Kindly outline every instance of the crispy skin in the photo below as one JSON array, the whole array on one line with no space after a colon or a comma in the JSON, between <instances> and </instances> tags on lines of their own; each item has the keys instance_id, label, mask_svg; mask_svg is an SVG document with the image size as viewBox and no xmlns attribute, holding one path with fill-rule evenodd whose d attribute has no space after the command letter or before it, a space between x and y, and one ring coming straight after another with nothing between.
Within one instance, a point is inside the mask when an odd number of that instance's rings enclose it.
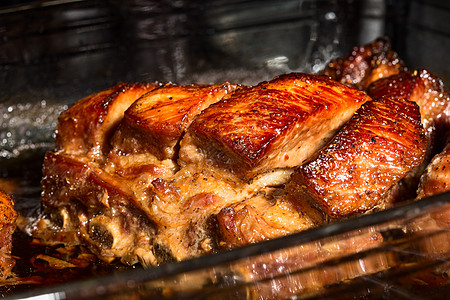
<instances>
[{"instance_id":1,"label":"crispy skin","mask_svg":"<svg viewBox=\"0 0 450 300\"><path fill-rule=\"evenodd\" d=\"M12 269L15 265L15 259L11 257L12 243L12 236L15 230L16 226L15 222L16 222L18 215L14 208L14 201L12 197L8 194L0 190L0 280L6 279L10 274Z\"/></svg>"},{"instance_id":2,"label":"crispy skin","mask_svg":"<svg viewBox=\"0 0 450 300\"><path fill-rule=\"evenodd\" d=\"M354 47L350 53L345 57L332 60L324 70L322 74L329 76L333 79L344 84L364 91L371 83L379 79L393 75L406 70L405 65L396 52L391 49L391 45L388 39L384 38L380 38L367 45Z\"/></svg>"},{"instance_id":3,"label":"crispy skin","mask_svg":"<svg viewBox=\"0 0 450 300\"><path fill-rule=\"evenodd\" d=\"M175 158L176 151L176 147L185 130L190 124L195 116L200 113L203 109L220 100L226 95L232 92L239 86L227 83L219 85L191 85L187 86L167 85L147 94L134 103L125 113L124 118L114 136L112 142L114 149L124 153L142 153L151 152L160 159Z\"/></svg>"},{"instance_id":4,"label":"crispy skin","mask_svg":"<svg viewBox=\"0 0 450 300\"><path fill-rule=\"evenodd\" d=\"M293 179L303 195L298 198L299 202L308 201L320 207L326 215L333 218L346 217L356 214L370 211L378 206L382 206L390 188L401 179L413 168L422 162L426 148L424 131L420 123L420 116L417 104L403 99L395 99L383 98L368 102L359 109L352 118L329 144L315 158L299 168Z\"/></svg>"},{"instance_id":5,"label":"crispy skin","mask_svg":"<svg viewBox=\"0 0 450 300\"><path fill-rule=\"evenodd\" d=\"M340 84L325 77L296 73L278 76L271 81L261 83L256 86L240 89L230 96L204 110L194 121L188 129L188 137L182 147L197 146L215 164L236 174L241 178L248 179L267 170L278 168L287 168L299 165L322 146L351 116L369 97L364 93Z\"/></svg>"},{"instance_id":6,"label":"crispy skin","mask_svg":"<svg viewBox=\"0 0 450 300\"><path fill-rule=\"evenodd\" d=\"M87 155L100 160L102 155L109 151L109 140L116 127L122 118L125 110L137 99L142 95L158 87L159 83L120 83L108 89L88 96L78 101L70 108L60 115L58 122L57 134L55 144L57 151L73 155Z\"/></svg>"}]
</instances>

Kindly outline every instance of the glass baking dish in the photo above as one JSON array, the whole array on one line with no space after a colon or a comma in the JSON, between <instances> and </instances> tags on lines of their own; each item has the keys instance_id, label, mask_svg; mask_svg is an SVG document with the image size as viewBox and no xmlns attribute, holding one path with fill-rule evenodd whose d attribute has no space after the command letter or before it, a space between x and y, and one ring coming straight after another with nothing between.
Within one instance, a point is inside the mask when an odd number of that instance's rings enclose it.
<instances>
[{"instance_id":1,"label":"glass baking dish","mask_svg":"<svg viewBox=\"0 0 450 300\"><path fill-rule=\"evenodd\" d=\"M438 1L352 1L348 0L270 1L152 1L148 0L110 1L61 0L57 1L24 1L19 5L0 7L0 179L16 198L16 207L24 216L39 207L40 179L43 154L52 147L57 116L75 101L89 94L123 81L153 81L182 83L217 83L225 81L253 84L280 74L294 71L313 73L319 71L330 59L346 53L354 46L368 42L381 35L389 36L394 47L412 68L425 67L449 84L449 25L450 7ZM448 248L450 224L439 221L450 213L450 194L446 193L416 202L408 202L391 209L222 253L147 269L139 267L101 266L82 277L77 273L66 280L43 284L29 284L3 288L2 295L12 299L41 296L45 299L167 299L226 299L233 298L279 299L350 298L441 299L450 289L450 254ZM19 258L16 273L27 274L26 266Z\"/></svg>"}]
</instances>

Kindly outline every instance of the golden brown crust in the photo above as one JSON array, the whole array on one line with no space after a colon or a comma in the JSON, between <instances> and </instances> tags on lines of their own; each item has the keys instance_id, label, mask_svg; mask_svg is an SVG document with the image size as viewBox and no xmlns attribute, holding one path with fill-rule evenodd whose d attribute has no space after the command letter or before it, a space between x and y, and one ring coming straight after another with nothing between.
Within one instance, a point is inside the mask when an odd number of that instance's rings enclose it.
<instances>
[{"instance_id":1,"label":"golden brown crust","mask_svg":"<svg viewBox=\"0 0 450 300\"><path fill-rule=\"evenodd\" d=\"M450 191L450 143L448 143L442 152L436 155L428 166L421 178L418 190L418 198L424 198L430 196L448 191Z\"/></svg>"},{"instance_id":2,"label":"golden brown crust","mask_svg":"<svg viewBox=\"0 0 450 300\"><path fill-rule=\"evenodd\" d=\"M379 79L393 75L405 70L407 70L403 62L398 56L398 54L391 49L391 45L388 39L384 38L380 38L366 45L355 47L352 50L346 57L334 59L330 62L323 72L323 74L329 76L335 80L343 84L354 87L361 90L365 90L371 83Z\"/></svg>"},{"instance_id":3,"label":"golden brown crust","mask_svg":"<svg viewBox=\"0 0 450 300\"><path fill-rule=\"evenodd\" d=\"M87 154L98 159L109 150L109 140L112 134L119 122L122 118L125 111L135 100L145 93L157 88L160 84L156 83L120 83L108 89L88 96L78 101L70 108L60 115L58 120L57 137L56 135L55 146L58 151L73 155L83 155Z\"/></svg>"},{"instance_id":4,"label":"golden brown crust","mask_svg":"<svg viewBox=\"0 0 450 300\"><path fill-rule=\"evenodd\" d=\"M362 106L326 148L321 151L314 159L298 169L298 176L294 176L296 183L303 192L303 196L297 201L311 201L317 205L329 216L333 218L348 216L369 211L382 203L390 188L403 177L413 168L421 163L425 153L426 147L424 131L420 123L419 107L413 102L401 99L382 98L371 101Z\"/></svg>"},{"instance_id":5,"label":"golden brown crust","mask_svg":"<svg viewBox=\"0 0 450 300\"><path fill-rule=\"evenodd\" d=\"M135 153L150 152L161 159L174 158L175 154L175 147L194 117L207 107L220 100L226 95L233 92L239 86L228 83L217 85L191 85L187 86L173 85L169 84L145 95L131 105L126 112L123 120L112 139L113 148L123 153Z\"/></svg>"},{"instance_id":6,"label":"golden brown crust","mask_svg":"<svg viewBox=\"0 0 450 300\"><path fill-rule=\"evenodd\" d=\"M431 126L435 126L439 119L443 117L443 113L450 101L450 96L445 92L443 82L425 69L410 72L407 71L375 81L367 89L367 93L373 98L377 98L385 96L393 98L403 98L415 102L419 105L423 123L425 129Z\"/></svg>"},{"instance_id":7,"label":"golden brown crust","mask_svg":"<svg viewBox=\"0 0 450 300\"><path fill-rule=\"evenodd\" d=\"M194 138L194 142L214 162L245 178L251 177L255 174L274 168L292 167L300 164L322 145L324 140L330 137L353 113L361 104L370 99L365 93L347 87L325 77L298 73L292 73L277 77L271 81L261 83L254 87L248 87L237 91L230 96L204 110L195 120L187 131Z\"/></svg>"}]
</instances>

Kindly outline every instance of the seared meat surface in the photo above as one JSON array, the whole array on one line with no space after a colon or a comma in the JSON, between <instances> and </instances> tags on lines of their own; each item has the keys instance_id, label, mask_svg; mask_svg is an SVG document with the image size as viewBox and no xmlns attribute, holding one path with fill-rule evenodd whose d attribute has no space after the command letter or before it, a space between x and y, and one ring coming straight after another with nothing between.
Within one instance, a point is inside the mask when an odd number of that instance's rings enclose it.
<instances>
[{"instance_id":1,"label":"seared meat surface","mask_svg":"<svg viewBox=\"0 0 450 300\"><path fill-rule=\"evenodd\" d=\"M263 82L254 87L244 88L205 110L198 116L188 130L189 142L201 149L214 164L228 170L244 179L251 179L254 175L275 168L291 168L301 164L324 144L351 116L358 107L369 99L366 94L346 87L324 77L301 74L289 74L280 76L268 82ZM182 147L192 146L186 143Z\"/></svg>"},{"instance_id":2,"label":"seared meat surface","mask_svg":"<svg viewBox=\"0 0 450 300\"><path fill-rule=\"evenodd\" d=\"M68 110L59 116L55 146L58 151L73 155L85 155L94 157L101 160L103 155L109 151L109 140L119 122L122 118L125 110L138 98L145 93L151 91L160 85L157 83L147 83L143 84L139 83L122 83L108 89L82 99L77 102Z\"/></svg>"},{"instance_id":3,"label":"seared meat surface","mask_svg":"<svg viewBox=\"0 0 450 300\"><path fill-rule=\"evenodd\" d=\"M442 149L444 141L450 127L450 95L445 92L443 82L426 70L419 70L417 71L407 71L375 81L367 89L368 94L373 98L386 97L407 99L415 102L420 106L421 120L426 132L427 144L427 149L425 157L422 164L418 166L401 181L396 186L391 194L391 201L396 202L412 199L416 197L416 190L419 183L419 178L434 155Z\"/></svg>"},{"instance_id":4,"label":"seared meat surface","mask_svg":"<svg viewBox=\"0 0 450 300\"><path fill-rule=\"evenodd\" d=\"M427 167L424 173L421 178L418 190L418 198L425 198L425 197L445 192L450 191L450 143L447 144L443 151L435 156Z\"/></svg>"},{"instance_id":5,"label":"seared meat surface","mask_svg":"<svg viewBox=\"0 0 450 300\"><path fill-rule=\"evenodd\" d=\"M368 102L361 107L331 142L311 160L299 168L291 183L297 185L302 195L296 200L302 202L307 201L321 208L325 215L332 218L347 217L355 214L369 211L377 207L383 207L383 202L387 196L390 188L401 179L411 170L422 162L426 150L425 135L420 122L419 107L413 102L401 99L381 98Z\"/></svg>"},{"instance_id":6,"label":"seared meat surface","mask_svg":"<svg viewBox=\"0 0 450 300\"><path fill-rule=\"evenodd\" d=\"M11 256L12 244L12 236L15 230L16 226L16 221L18 214L14 208L14 201L12 197L8 194L0 190L0 280L6 279L11 273L12 268L15 266L15 259Z\"/></svg>"},{"instance_id":7,"label":"seared meat surface","mask_svg":"<svg viewBox=\"0 0 450 300\"><path fill-rule=\"evenodd\" d=\"M222 85L195 85L187 86L167 85L147 94L136 101L126 111L123 119L118 130L116 131L112 140L113 148L122 153L152 153L160 159L174 159L176 154L176 147L185 130L190 124L195 116L212 104L220 100L226 95L234 91L238 86L226 83Z\"/></svg>"},{"instance_id":8,"label":"seared meat surface","mask_svg":"<svg viewBox=\"0 0 450 300\"><path fill-rule=\"evenodd\" d=\"M248 238L233 244L231 236L226 247L233 247L306 229L318 224L290 202L279 196L295 167L301 164L330 139L361 105L371 99L365 93L330 80L326 77L301 74L287 74L251 87L228 84L205 86L195 85L187 86L148 84L124 84L102 93L95 94L82 100L64 113L60 120L56 152L47 152L44 163L42 185L43 216L25 229L35 236L53 243L85 244L103 260L108 261L118 258L129 264L140 262L145 265L155 265L170 259L180 260L216 251L226 245L215 238L219 235L211 224L218 214L223 219L228 208L239 211L233 220L240 220L240 233L246 232ZM267 211L259 218L253 219L245 216L259 210ZM84 122L80 119L81 109L90 114ZM76 130L73 140L68 134L69 129ZM77 123L70 118L72 109Z\"/></svg>"},{"instance_id":9,"label":"seared meat surface","mask_svg":"<svg viewBox=\"0 0 450 300\"><path fill-rule=\"evenodd\" d=\"M416 102L420 106L421 120L426 130L433 130L436 126L440 127L450 123L448 120L450 117L445 110L448 106L450 102L450 96L445 92L443 82L426 70L418 70L416 71L407 71L375 81L367 89L367 93L373 98L377 98L385 96L393 98L401 98Z\"/></svg>"},{"instance_id":10,"label":"seared meat surface","mask_svg":"<svg viewBox=\"0 0 450 300\"><path fill-rule=\"evenodd\" d=\"M344 57L335 59L330 62L324 70L322 74L329 76L333 79L346 85L354 87L361 90L365 90L371 83L379 79L393 75L406 70L405 64L399 57L397 53L391 49L391 45L389 40L385 38L380 38L367 45L354 47L349 55Z\"/></svg>"}]
</instances>

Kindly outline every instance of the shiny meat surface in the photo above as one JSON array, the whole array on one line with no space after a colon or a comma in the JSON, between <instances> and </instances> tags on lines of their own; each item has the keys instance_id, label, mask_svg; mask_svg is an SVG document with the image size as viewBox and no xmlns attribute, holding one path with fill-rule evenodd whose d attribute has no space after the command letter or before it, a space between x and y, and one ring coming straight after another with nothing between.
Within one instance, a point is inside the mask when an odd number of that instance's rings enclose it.
<instances>
[{"instance_id":1,"label":"shiny meat surface","mask_svg":"<svg viewBox=\"0 0 450 300\"><path fill-rule=\"evenodd\" d=\"M333 79L344 84L364 91L371 83L381 78L387 77L398 73L407 69L396 52L392 50L390 42L385 38L380 38L369 44L355 47L351 51L346 57L339 58L332 60L324 70L322 74L329 76Z\"/></svg>"},{"instance_id":2,"label":"shiny meat surface","mask_svg":"<svg viewBox=\"0 0 450 300\"><path fill-rule=\"evenodd\" d=\"M230 171L245 179L249 179L262 172L276 168L290 168L301 164L311 155L327 142L331 137L352 115L363 103L370 99L365 93L347 87L325 77L296 73L279 76L270 81L261 83L256 86L240 89L230 96L204 110L194 121L188 130L192 143L202 151L214 164Z\"/></svg>"},{"instance_id":3,"label":"shiny meat surface","mask_svg":"<svg viewBox=\"0 0 450 300\"><path fill-rule=\"evenodd\" d=\"M414 102L398 99L383 98L368 102L359 109L352 118L329 144L314 159L303 165L296 171L299 175L293 177L303 195L299 197L297 201L302 202L307 201L321 208L326 215L333 218L344 217L366 212L378 207L383 207L383 202L392 186L405 176L408 172L422 162L426 149L424 130L420 123L419 107Z\"/></svg>"},{"instance_id":4,"label":"shiny meat surface","mask_svg":"<svg viewBox=\"0 0 450 300\"><path fill-rule=\"evenodd\" d=\"M450 143L447 144L443 151L435 156L430 163L421 178L418 190L418 198L425 198L425 197L445 192L450 190Z\"/></svg>"},{"instance_id":5,"label":"shiny meat surface","mask_svg":"<svg viewBox=\"0 0 450 300\"><path fill-rule=\"evenodd\" d=\"M449 94L445 92L443 82L426 70L419 70L417 71L407 71L375 81L367 89L367 93L373 98L377 98L385 96L393 98L401 98L416 102L419 106L423 125L427 131L430 127L438 126L443 123L450 124L448 120L450 118L445 111L450 102L450 98Z\"/></svg>"},{"instance_id":6,"label":"shiny meat surface","mask_svg":"<svg viewBox=\"0 0 450 300\"><path fill-rule=\"evenodd\" d=\"M12 197L8 194L0 190L0 280L6 279L10 274L12 269L15 265L15 259L11 256L12 244L12 236L14 232L16 227L15 223L18 215L14 208L14 201Z\"/></svg>"},{"instance_id":7,"label":"shiny meat surface","mask_svg":"<svg viewBox=\"0 0 450 300\"><path fill-rule=\"evenodd\" d=\"M98 160L103 158L104 154L109 151L109 140L123 116L125 110L138 98L145 93L151 91L160 85L157 83L121 83L106 90L88 96L78 101L68 110L60 115L58 122L57 134L55 142L55 146L58 151L73 155L86 155L94 157Z\"/></svg>"},{"instance_id":8,"label":"shiny meat surface","mask_svg":"<svg viewBox=\"0 0 450 300\"><path fill-rule=\"evenodd\" d=\"M132 104L130 108L126 110L124 118L112 139L113 148L122 153L144 153L151 152L160 159L175 158L176 152L176 147L185 130L190 124L196 115L212 104L219 101L226 95L233 92L238 86L227 83L220 85L191 85L187 86L167 85L147 94Z\"/></svg>"},{"instance_id":9,"label":"shiny meat surface","mask_svg":"<svg viewBox=\"0 0 450 300\"><path fill-rule=\"evenodd\" d=\"M60 137L57 152L47 152L44 163L42 185L42 200L45 214L23 229L34 236L51 243L85 244L105 262L118 258L127 265L141 262L144 266L156 265L171 259L180 260L205 254L306 229L312 226L312 221L293 204L282 197L278 199L266 197L269 190L283 191L283 185L288 182L294 167L300 164L329 139L369 97L364 93L319 76L300 74L287 74L250 88L227 84L206 86L200 85L181 86L165 85L138 96L133 88L114 87L118 92L108 91L83 99L68 110L60 120L60 128L66 129L67 139ZM219 245L218 235L225 241L227 232L218 233L212 224L216 215L234 208L240 228L235 237L245 233L247 238L237 243L228 238L226 244ZM242 172L223 167L211 154L211 144L231 147L222 157L229 164L231 158L237 157L234 167L242 163ZM79 118L81 109L86 113L86 121L73 124L69 115ZM83 135L75 134L73 140L68 133L69 128L88 131ZM100 120L109 120L109 127L102 127ZM208 139L200 141L199 134ZM254 228L247 232L246 226ZM219 138L225 142L217 144Z\"/></svg>"},{"instance_id":10,"label":"shiny meat surface","mask_svg":"<svg viewBox=\"0 0 450 300\"><path fill-rule=\"evenodd\" d=\"M443 148L446 136L449 136L450 120L450 98L449 94L445 92L443 82L426 70L418 70L416 71L406 71L395 75L380 79L372 83L367 89L368 94L374 98L386 97L401 98L416 102L420 106L421 121L425 129L428 144L426 154L422 164L418 166L401 181L395 187L390 195L391 201L396 202L413 199L417 196L416 192L420 177L433 156Z\"/></svg>"}]
</instances>

